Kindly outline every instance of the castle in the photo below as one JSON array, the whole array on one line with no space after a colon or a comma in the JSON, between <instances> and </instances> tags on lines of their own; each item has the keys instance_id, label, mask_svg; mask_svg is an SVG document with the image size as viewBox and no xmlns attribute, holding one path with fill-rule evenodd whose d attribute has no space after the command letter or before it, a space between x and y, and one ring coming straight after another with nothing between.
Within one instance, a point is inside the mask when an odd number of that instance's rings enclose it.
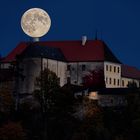
<instances>
[{"instance_id":1,"label":"castle","mask_svg":"<svg viewBox=\"0 0 140 140\"><path fill-rule=\"evenodd\" d=\"M140 85L140 72L137 68L126 65L120 62L116 56L112 52L104 41L100 40L88 40L84 38L80 41L57 41L35 42L22 42L18 44L16 48L11 51L5 58L1 60L1 69L9 69L16 60L16 56L22 56L22 62L20 63L20 67L23 71L22 72L24 76L24 80L19 79L19 85L20 85L19 89L20 93L32 93L34 89L34 83L37 76L39 75L41 68L47 68L56 73L59 79L60 86L63 86L69 82L74 85L82 85L83 79L89 72L98 68L102 69L104 72L104 76L105 84L106 88L123 88L127 87L130 82L135 82L138 88Z\"/></svg>"}]
</instances>

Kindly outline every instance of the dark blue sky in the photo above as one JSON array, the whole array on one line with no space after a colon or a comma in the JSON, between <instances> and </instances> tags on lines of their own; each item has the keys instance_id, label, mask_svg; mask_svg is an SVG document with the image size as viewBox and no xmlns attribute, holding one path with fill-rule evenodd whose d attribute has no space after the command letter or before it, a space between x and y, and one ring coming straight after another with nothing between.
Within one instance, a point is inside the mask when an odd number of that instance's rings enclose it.
<instances>
[{"instance_id":1,"label":"dark blue sky","mask_svg":"<svg viewBox=\"0 0 140 140\"><path fill-rule=\"evenodd\" d=\"M20 20L22 15L26 10L30 8L37 7L42 8L48 12L50 16L52 21L52 25L50 30L48 34L40 40L80 40L82 35L87 35L88 39L94 39L96 30L98 30L98 36L104 40L108 45L111 49L122 62L140 68L140 36L140 0L2 0L0 3L0 19L1 17L0 28L1 33L0 40L0 51L3 56L7 54L21 41L28 41L29 37L24 34L20 26Z\"/></svg>"}]
</instances>

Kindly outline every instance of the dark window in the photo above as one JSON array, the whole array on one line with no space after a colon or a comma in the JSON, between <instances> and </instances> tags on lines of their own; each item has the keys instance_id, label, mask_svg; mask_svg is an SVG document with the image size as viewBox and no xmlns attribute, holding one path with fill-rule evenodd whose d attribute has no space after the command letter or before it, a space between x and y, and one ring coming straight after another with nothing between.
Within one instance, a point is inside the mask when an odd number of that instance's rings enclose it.
<instances>
[{"instance_id":1,"label":"dark window","mask_svg":"<svg viewBox=\"0 0 140 140\"><path fill-rule=\"evenodd\" d=\"M120 82L119 78L117 84L119 87Z\"/></svg>"},{"instance_id":2,"label":"dark window","mask_svg":"<svg viewBox=\"0 0 140 140\"><path fill-rule=\"evenodd\" d=\"M116 72L116 66L114 66L114 72Z\"/></svg>"},{"instance_id":3,"label":"dark window","mask_svg":"<svg viewBox=\"0 0 140 140\"><path fill-rule=\"evenodd\" d=\"M124 80L122 80L122 85L124 88Z\"/></svg>"},{"instance_id":4,"label":"dark window","mask_svg":"<svg viewBox=\"0 0 140 140\"><path fill-rule=\"evenodd\" d=\"M112 70L112 66L110 66L110 73Z\"/></svg>"},{"instance_id":5,"label":"dark window","mask_svg":"<svg viewBox=\"0 0 140 140\"><path fill-rule=\"evenodd\" d=\"M111 77L109 80L109 84L111 84Z\"/></svg>"},{"instance_id":6,"label":"dark window","mask_svg":"<svg viewBox=\"0 0 140 140\"><path fill-rule=\"evenodd\" d=\"M120 68L118 66L118 74L120 72Z\"/></svg>"},{"instance_id":7,"label":"dark window","mask_svg":"<svg viewBox=\"0 0 140 140\"><path fill-rule=\"evenodd\" d=\"M67 83L71 83L71 81L70 77L67 77Z\"/></svg>"},{"instance_id":8,"label":"dark window","mask_svg":"<svg viewBox=\"0 0 140 140\"><path fill-rule=\"evenodd\" d=\"M70 71L70 67L72 66L68 65L67 66L67 70Z\"/></svg>"},{"instance_id":9,"label":"dark window","mask_svg":"<svg viewBox=\"0 0 140 140\"><path fill-rule=\"evenodd\" d=\"M85 71L86 70L86 66L84 65L82 65L82 71Z\"/></svg>"},{"instance_id":10,"label":"dark window","mask_svg":"<svg viewBox=\"0 0 140 140\"><path fill-rule=\"evenodd\" d=\"M74 69L76 68L72 67L72 71L76 70Z\"/></svg>"},{"instance_id":11,"label":"dark window","mask_svg":"<svg viewBox=\"0 0 140 140\"><path fill-rule=\"evenodd\" d=\"M116 79L114 79L114 85L116 85Z\"/></svg>"},{"instance_id":12,"label":"dark window","mask_svg":"<svg viewBox=\"0 0 140 140\"><path fill-rule=\"evenodd\" d=\"M81 83L82 85L85 81L85 78L83 76L82 79L82 83Z\"/></svg>"},{"instance_id":13,"label":"dark window","mask_svg":"<svg viewBox=\"0 0 140 140\"><path fill-rule=\"evenodd\" d=\"M106 71L108 71L108 65L106 65Z\"/></svg>"}]
</instances>

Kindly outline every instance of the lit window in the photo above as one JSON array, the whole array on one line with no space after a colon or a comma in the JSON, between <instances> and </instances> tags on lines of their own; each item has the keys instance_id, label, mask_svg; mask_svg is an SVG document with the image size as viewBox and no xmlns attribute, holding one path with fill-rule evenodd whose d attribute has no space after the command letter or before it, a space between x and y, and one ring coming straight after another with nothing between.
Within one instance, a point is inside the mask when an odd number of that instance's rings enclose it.
<instances>
[{"instance_id":1,"label":"lit window","mask_svg":"<svg viewBox=\"0 0 140 140\"><path fill-rule=\"evenodd\" d=\"M114 72L116 72L116 66L114 66Z\"/></svg>"},{"instance_id":2,"label":"lit window","mask_svg":"<svg viewBox=\"0 0 140 140\"><path fill-rule=\"evenodd\" d=\"M90 96L95 97L97 96L97 92L92 92L91 91Z\"/></svg>"},{"instance_id":3,"label":"lit window","mask_svg":"<svg viewBox=\"0 0 140 140\"><path fill-rule=\"evenodd\" d=\"M89 95L89 99L92 99L97 100L98 98L98 92L94 91L96 92L90 92Z\"/></svg>"},{"instance_id":4,"label":"lit window","mask_svg":"<svg viewBox=\"0 0 140 140\"><path fill-rule=\"evenodd\" d=\"M108 65L106 65L106 71L108 71Z\"/></svg>"},{"instance_id":5,"label":"lit window","mask_svg":"<svg viewBox=\"0 0 140 140\"><path fill-rule=\"evenodd\" d=\"M84 65L82 65L82 71L85 71L86 70L86 66Z\"/></svg>"}]
</instances>

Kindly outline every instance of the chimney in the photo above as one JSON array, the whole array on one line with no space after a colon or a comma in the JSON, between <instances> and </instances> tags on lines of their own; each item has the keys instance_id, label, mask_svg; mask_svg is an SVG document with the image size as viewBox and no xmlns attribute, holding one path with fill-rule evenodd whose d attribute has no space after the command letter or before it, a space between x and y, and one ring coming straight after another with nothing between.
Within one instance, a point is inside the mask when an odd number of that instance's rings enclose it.
<instances>
[{"instance_id":1,"label":"chimney","mask_svg":"<svg viewBox=\"0 0 140 140\"><path fill-rule=\"evenodd\" d=\"M34 37L33 40L33 42L39 42L39 37Z\"/></svg>"},{"instance_id":2,"label":"chimney","mask_svg":"<svg viewBox=\"0 0 140 140\"><path fill-rule=\"evenodd\" d=\"M82 36L82 46L85 46L87 40L87 36Z\"/></svg>"}]
</instances>

